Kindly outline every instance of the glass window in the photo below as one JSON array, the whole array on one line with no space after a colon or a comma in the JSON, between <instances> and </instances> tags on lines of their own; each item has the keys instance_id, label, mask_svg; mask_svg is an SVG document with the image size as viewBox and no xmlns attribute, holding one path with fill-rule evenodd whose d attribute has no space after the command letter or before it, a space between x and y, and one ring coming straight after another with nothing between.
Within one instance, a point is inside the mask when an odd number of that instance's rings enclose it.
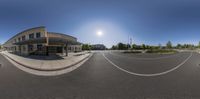
<instances>
[{"instance_id":1,"label":"glass window","mask_svg":"<svg viewBox=\"0 0 200 99\"><path fill-rule=\"evenodd\" d=\"M33 39L34 37L34 33L30 34L29 35L29 39Z\"/></svg>"},{"instance_id":2,"label":"glass window","mask_svg":"<svg viewBox=\"0 0 200 99\"><path fill-rule=\"evenodd\" d=\"M21 40L21 38L18 38L19 43Z\"/></svg>"},{"instance_id":3,"label":"glass window","mask_svg":"<svg viewBox=\"0 0 200 99\"><path fill-rule=\"evenodd\" d=\"M26 46L23 46L23 51L26 51Z\"/></svg>"},{"instance_id":4,"label":"glass window","mask_svg":"<svg viewBox=\"0 0 200 99\"><path fill-rule=\"evenodd\" d=\"M28 45L28 51L33 51L33 45Z\"/></svg>"},{"instance_id":5,"label":"glass window","mask_svg":"<svg viewBox=\"0 0 200 99\"><path fill-rule=\"evenodd\" d=\"M39 32L37 33L36 34L36 38L40 38L41 37L41 33Z\"/></svg>"},{"instance_id":6,"label":"glass window","mask_svg":"<svg viewBox=\"0 0 200 99\"><path fill-rule=\"evenodd\" d=\"M37 45L37 50L40 51L42 51L42 45L40 44Z\"/></svg>"},{"instance_id":7,"label":"glass window","mask_svg":"<svg viewBox=\"0 0 200 99\"><path fill-rule=\"evenodd\" d=\"M22 36L22 41L26 40L25 39L25 36Z\"/></svg>"}]
</instances>

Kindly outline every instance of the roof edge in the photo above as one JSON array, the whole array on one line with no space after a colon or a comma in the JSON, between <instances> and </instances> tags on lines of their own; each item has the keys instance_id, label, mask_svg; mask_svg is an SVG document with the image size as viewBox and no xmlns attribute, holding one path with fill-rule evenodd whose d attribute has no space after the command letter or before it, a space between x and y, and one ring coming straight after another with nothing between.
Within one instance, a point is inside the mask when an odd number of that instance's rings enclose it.
<instances>
[{"instance_id":1,"label":"roof edge","mask_svg":"<svg viewBox=\"0 0 200 99\"><path fill-rule=\"evenodd\" d=\"M47 28L44 26L37 26L39 27L35 27L24 30L23 31L18 33L11 38L7 40L4 44L5 44L12 39L21 34L27 31L34 29L43 28Z\"/></svg>"},{"instance_id":2,"label":"roof edge","mask_svg":"<svg viewBox=\"0 0 200 99\"><path fill-rule=\"evenodd\" d=\"M48 32L46 33L54 34L58 34L71 37L77 39L76 37L69 35L61 33L55 32Z\"/></svg>"}]
</instances>

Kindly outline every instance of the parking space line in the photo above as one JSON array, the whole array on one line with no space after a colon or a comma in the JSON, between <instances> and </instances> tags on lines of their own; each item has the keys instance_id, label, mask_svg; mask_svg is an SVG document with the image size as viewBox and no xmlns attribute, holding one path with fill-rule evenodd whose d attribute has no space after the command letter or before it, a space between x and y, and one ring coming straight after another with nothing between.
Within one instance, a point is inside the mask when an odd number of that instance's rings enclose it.
<instances>
[{"instance_id":1,"label":"parking space line","mask_svg":"<svg viewBox=\"0 0 200 99\"><path fill-rule=\"evenodd\" d=\"M194 54L191 52L189 56L182 62L178 65L171 69L164 72L149 74L143 74L139 73L131 72L120 67L107 58L104 53L102 53L103 57L110 63L115 67L120 70L129 74L138 76L149 77L158 76L166 74L171 72L177 69L187 62L192 56Z\"/></svg>"}]
</instances>

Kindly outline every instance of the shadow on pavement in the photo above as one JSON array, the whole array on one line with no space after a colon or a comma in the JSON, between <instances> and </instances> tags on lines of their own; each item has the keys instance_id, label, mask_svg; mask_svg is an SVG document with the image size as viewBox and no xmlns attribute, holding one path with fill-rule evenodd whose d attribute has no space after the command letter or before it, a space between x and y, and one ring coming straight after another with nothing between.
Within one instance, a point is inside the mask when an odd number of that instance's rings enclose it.
<instances>
[{"instance_id":1,"label":"shadow on pavement","mask_svg":"<svg viewBox=\"0 0 200 99\"><path fill-rule=\"evenodd\" d=\"M64 59L62 56L58 55L48 55L50 56L42 55L23 55L16 53L10 53L13 54L18 55L22 57L31 59L42 60L60 60Z\"/></svg>"}]
</instances>

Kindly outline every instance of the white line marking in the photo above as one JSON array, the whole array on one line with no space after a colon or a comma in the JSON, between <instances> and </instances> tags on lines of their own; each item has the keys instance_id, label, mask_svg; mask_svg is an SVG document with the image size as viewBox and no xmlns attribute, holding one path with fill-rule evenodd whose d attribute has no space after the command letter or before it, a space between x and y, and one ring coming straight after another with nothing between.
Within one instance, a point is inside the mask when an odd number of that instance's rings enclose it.
<instances>
[{"instance_id":1,"label":"white line marking","mask_svg":"<svg viewBox=\"0 0 200 99\"><path fill-rule=\"evenodd\" d=\"M184 64L192 57L193 53L191 52L189 56L181 63L175 67L171 69L164 72L151 74L143 74L132 72L131 72L120 67L115 64L105 56L104 52L103 54L104 58L110 63L118 69L129 74L139 76L147 77L158 76L166 74L173 71L177 69Z\"/></svg>"}]
</instances>

